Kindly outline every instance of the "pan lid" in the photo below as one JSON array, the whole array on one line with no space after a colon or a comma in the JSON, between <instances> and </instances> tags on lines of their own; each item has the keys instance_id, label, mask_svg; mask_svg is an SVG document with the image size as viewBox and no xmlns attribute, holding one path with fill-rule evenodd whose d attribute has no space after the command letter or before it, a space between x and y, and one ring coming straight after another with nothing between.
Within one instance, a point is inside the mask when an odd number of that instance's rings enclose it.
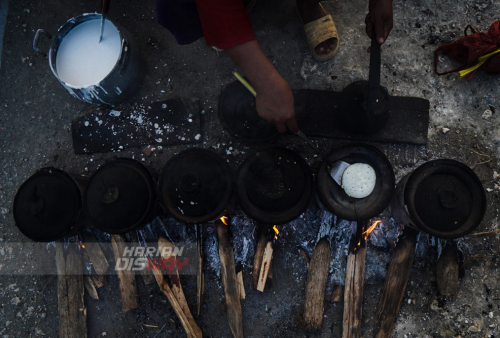
<instances>
[{"instance_id":1,"label":"pan lid","mask_svg":"<svg viewBox=\"0 0 500 338\"><path fill-rule=\"evenodd\" d=\"M382 212L387 207L391 200L395 184L395 176L391 165L388 159L381 151L374 147L366 144L355 144L341 147L333 150L328 157L333 162L340 160L350 164L359 163L365 163L371 166L375 171L376 179L375 186L371 193L367 197L361 198L354 198L349 196L329 175L326 162L323 162L319 168L316 179L316 185L319 199L326 208L334 214L344 219L352 221L364 221L376 216Z\"/></svg>"},{"instance_id":2,"label":"pan lid","mask_svg":"<svg viewBox=\"0 0 500 338\"><path fill-rule=\"evenodd\" d=\"M93 223L99 230L113 234L125 233L142 226L153 209L155 202L155 188L153 178L147 168L137 161L125 158L118 158L108 162L99 168L91 177L86 191L85 198L86 208Z\"/></svg>"},{"instance_id":3,"label":"pan lid","mask_svg":"<svg viewBox=\"0 0 500 338\"><path fill-rule=\"evenodd\" d=\"M457 161L448 159L441 159L428 162L417 168L409 177L405 187L404 194L405 203L412 221L423 231L440 238L456 238L466 235L475 229L483 219L486 208L486 195L483 187L477 175L467 166Z\"/></svg>"},{"instance_id":4,"label":"pan lid","mask_svg":"<svg viewBox=\"0 0 500 338\"><path fill-rule=\"evenodd\" d=\"M246 159L240 168L237 185L240 204L242 209L253 219L262 223L271 225L287 223L295 219L306 210L309 205L313 189L312 176L308 165L303 158L294 152L285 148L275 147L261 151Z\"/></svg>"},{"instance_id":5,"label":"pan lid","mask_svg":"<svg viewBox=\"0 0 500 338\"><path fill-rule=\"evenodd\" d=\"M275 138L278 134L276 126L261 118L258 114L255 103L255 97L239 81L235 81L227 86L221 95L219 101L219 116L224 127L232 136L243 141L250 142L264 142Z\"/></svg>"},{"instance_id":6,"label":"pan lid","mask_svg":"<svg viewBox=\"0 0 500 338\"><path fill-rule=\"evenodd\" d=\"M166 211L179 221L187 223L205 223L220 217L233 201L234 193L234 182L233 175L226 161L213 151L199 148L191 148L180 153L169 160L162 171L159 182L160 200Z\"/></svg>"},{"instance_id":7,"label":"pan lid","mask_svg":"<svg viewBox=\"0 0 500 338\"><path fill-rule=\"evenodd\" d=\"M80 189L74 180L67 174L64 171L53 168L42 168L22 184L15 195L13 207L13 214L16 225L22 233L32 240L44 242L53 241L63 237L75 227L79 216L82 205L82 199Z\"/></svg>"}]
</instances>

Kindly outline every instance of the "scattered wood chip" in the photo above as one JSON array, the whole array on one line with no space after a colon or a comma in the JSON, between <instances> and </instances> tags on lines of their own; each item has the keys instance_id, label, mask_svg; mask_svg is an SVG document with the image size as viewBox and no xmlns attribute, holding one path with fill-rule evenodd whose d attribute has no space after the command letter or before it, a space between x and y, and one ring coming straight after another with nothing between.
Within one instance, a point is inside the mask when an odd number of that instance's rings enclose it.
<instances>
[{"instance_id":1,"label":"scattered wood chip","mask_svg":"<svg viewBox=\"0 0 500 338\"><path fill-rule=\"evenodd\" d=\"M479 232L468 235L471 236L479 236L483 235L488 236L486 235L491 235L495 234L500 233L500 229L491 231L483 232Z\"/></svg>"},{"instance_id":2,"label":"scattered wood chip","mask_svg":"<svg viewBox=\"0 0 500 338\"><path fill-rule=\"evenodd\" d=\"M143 322L142 326L143 325L147 327L157 328L160 326L145 324Z\"/></svg>"}]
</instances>

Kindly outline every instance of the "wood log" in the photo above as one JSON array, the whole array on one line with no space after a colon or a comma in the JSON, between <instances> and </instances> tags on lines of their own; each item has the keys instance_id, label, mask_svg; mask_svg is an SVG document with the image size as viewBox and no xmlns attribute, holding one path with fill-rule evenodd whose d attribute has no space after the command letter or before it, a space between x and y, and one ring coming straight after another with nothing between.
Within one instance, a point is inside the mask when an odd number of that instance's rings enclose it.
<instances>
[{"instance_id":1,"label":"wood log","mask_svg":"<svg viewBox=\"0 0 500 338\"><path fill-rule=\"evenodd\" d=\"M358 222L356 234L352 236L347 261L345 286L344 299L343 328L342 338L360 338L361 334L362 304L363 298L364 273L365 271L366 245L365 240L362 234L367 227L367 222Z\"/></svg>"},{"instance_id":2,"label":"wood log","mask_svg":"<svg viewBox=\"0 0 500 338\"><path fill-rule=\"evenodd\" d=\"M145 268L141 270L141 275L145 284L145 285L149 285L155 283L155 278L152 272L146 268ZM130 234L131 239L135 247L140 247L139 239L136 231L132 231ZM143 254L139 252L140 257L136 257L143 259L147 261L147 258L145 253Z\"/></svg>"},{"instance_id":3,"label":"wood log","mask_svg":"<svg viewBox=\"0 0 500 338\"><path fill-rule=\"evenodd\" d=\"M78 254L76 244L71 242L68 246L66 258L65 256L62 241L56 241L56 265L58 277L58 301L59 323L59 337L66 337L83 338L87 337L86 312L86 308L84 302L84 287L82 263L81 258Z\"/></svg>"},{"instance_id":4,"label":"wood log","mask_svg":"<svg viewBox=\"0 0 500 338\"><path fill-rule=\"evenodd\" d=\"M330 302L333 303L337 302L341 302L345 299L344 298L345 287L341 285L335 285L333 289L331 298Z\"/></svg>"},{"instance_id":5,"label":"wood log","mask_svg":"<svg viewBox=\"0 0 500 338\"><path fill-rule=\"evenodd\" d=\"M116 269L119 282L119 286L122 303L122 311L127 312L140 306L139 300L137 294L137 290L135 276L129 269L122 269L119 265L124 257L124 251L126 247L125 238L121 235L111 234L111 241L117 269Z\"/></svg>"},{"instance_id":6,"label":"wood log","mask_svg":"<svg viewBox=\"0 0 500 338\"><path fill-rule=\"evenodd\" d=\"M168 277L170 289L176 298L178 303L185 315L192 329L193 333L196 337L202 337L202 332L193 317L190 310L181 285L179 276L178 272L177 265L175 270L169 273ZM158 247L160 251L161 255L163 259L175 259L177 258L174 254L175 245L167 239L161 236L158 241Z\"/></svg>"},{"instance_id":7,"label":"wood log","mask_svg":"<svg viewBox=\"0 0 500 338\"><path fill-rule=\"evenodd\" d=\"M100 246L95 237L90 231L85 231L81 233L83 241L83 245L86 252L88 256L97 275L106 275L109 268L109 264Z\"/></svg>"},{"instance_id":8,"label":"wood log","mask_svg":"<svg viewBox=\"0 0 500 338\"><path fill-rule=\"evenodd\" d=\"M84 275L84 284L89 294L93 299L98 300L99 298L96 288L96 286L90 276L86 275L85 277Z\"/></svg>"},{"instance_id":9,"label":"wood log","mask_svg":"<svg viewBox=\"0 0 500 338\"><path fill-rule=\"evenodd\" d=\"M197 331L191 326L190 322L186 316L179 303L178 302L176 297L169 286L167 281L164 278L160 269L152 269L153 274L159 286L162 291L167 297L181 323L181 324L186 332L188 338L198 338L202 336L197 336Z\"/></svg>"},{"instance_id":10,"label":"wood log","mask_svg":"<svg viewBox=\"0 0 500 338\"><path fill-rule=\"evenodd\" d=\"M296 325L308 331L316 331L321 329L324 310L324 302L327 280L331 258L329 241L325 238L322 238L318 243L312 254L308 270L304 299L301 312L296 320Z\"/></svg>"},{"instance_id":11,"label":"wood log","mask_svg":"<svg viewBox=\"0 0 500 338\"><path fill-rule=\"evenodd\" d=\"M409 278L415 254L415 248L418 231L408 227L406 227L393 252L390 260L381 294L380 300L378 305L373 333L375 338L387 338L391 336L394 326L396 322Z\"/></svg>"},{"instance_id":12,"label":"wood log","mask_svg":"<svg viewBox=\"0 0 500 338\"><path fill-rule=\"evenodd\" d=\"M267 242L267 234L269 230L267 226L262 225L258 225L257 230L257 238L258 238L256 247L255 252L253 266L251 281L250 286L252 289L256 289L259 281L260 272L262 264L262 260Z\"/></svg>"},{"instance_id":13,"label":"wood log","mask_svg":"<svg viewBox=\"0 0 500 338\"><path fill-rule=\"evenodd\" d=\"M269 270L271 266L273 254L273 242L271 241L267 241L264 251L262 259L261 268L259 273L259 277L257 286L257 290L263 292L265 288L268 276Z\"/></svg>"},{"instance_id":14,"label":"wood log","mask_svg":"<svg viewBox=\"0 0 500 338\"><path fill-rule=\"evenodd\" d=\"M203 261L202 247L203 239L203 227L196 225L197 241L198 268L197 271L197 310L196 315L199 316L200 314L203 295L204 288Z\"/></svg>"},{"instance_id":15,"label":"wood log","mask_svg":"<svg viewBox=\"0 0 500 338\"><path fill-rule=\"evenodd\" d=\"M453 243L444 248L439 259L437 263L437 273L436 277L437 285L437 289L440 294L444 296L448 296L455 297L458 295L459 287L459 266L457 257L458 253L457 248L455 243Z\"/></svg>"},{"instance_id":16,"label":"wood log","mask_svg":"<svg viewBox=\"0 0 500 338\"><path fill-rule=\"evenodd\" d=\"M227 315L230 328L234 337L237 338L243 337L243 329L242 310L240 300L240 294L238 288L236 277L234 255L233 248L230 241L230 227L219 220L216 221L217 229L221 273L221 277L224 288L224 292L227 308Z\"/></svg>"}]
</instances>

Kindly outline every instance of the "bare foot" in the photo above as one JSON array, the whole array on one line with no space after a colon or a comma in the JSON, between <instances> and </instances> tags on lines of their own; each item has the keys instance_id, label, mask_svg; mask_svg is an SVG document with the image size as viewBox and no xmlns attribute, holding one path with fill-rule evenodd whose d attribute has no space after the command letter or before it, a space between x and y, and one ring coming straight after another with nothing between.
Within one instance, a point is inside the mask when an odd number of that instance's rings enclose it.
<instances>
[{"instance_id":1,"label":"bare foot","mask_svg":"<svg viewBox=\"0 0 500 338\"><path fill-rule=\"evenodd\" d=\"M318 0L296 0L297 8L300 15L303 23L306 24L313 21L328 15L320 5ZM315 47L315 52L320 55L324 55L335 49L338 42L336 38L331 38L321 43Z\"/></svg>"}]
</instances>

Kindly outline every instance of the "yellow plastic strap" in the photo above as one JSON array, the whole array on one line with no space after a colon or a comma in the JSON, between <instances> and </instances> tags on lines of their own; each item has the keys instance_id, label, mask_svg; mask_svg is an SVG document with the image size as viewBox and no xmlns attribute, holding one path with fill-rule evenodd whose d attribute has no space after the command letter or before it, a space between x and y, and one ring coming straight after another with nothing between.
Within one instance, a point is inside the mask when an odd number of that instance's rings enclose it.
<instances>
[{"instance_id":1,"label":"yellow plastic strap","mask_svg":"<svg viewBox=\"0 0 500 338\"><path fill-rule=\"evenodd\" d=\"M500 49L497 49L497 50L490 53L482 56L478 59L478 63L475 65L467 69L460 71L459 70L460 78L461 78L467 75L483 65L488 59L497 54L500 53Z\"/></svg>"},{"instance_id":2,"label":"yellow plastic strap","mask_svg":"<svg viewBox=\"0 0 500 338\"><path fill-rule=\"evenodd\" d=\"M254 95L252 96L256 96L256 93L254 89L240 74L235 71L233 73L236 78Z\"/></svg>"}]
</instances>

